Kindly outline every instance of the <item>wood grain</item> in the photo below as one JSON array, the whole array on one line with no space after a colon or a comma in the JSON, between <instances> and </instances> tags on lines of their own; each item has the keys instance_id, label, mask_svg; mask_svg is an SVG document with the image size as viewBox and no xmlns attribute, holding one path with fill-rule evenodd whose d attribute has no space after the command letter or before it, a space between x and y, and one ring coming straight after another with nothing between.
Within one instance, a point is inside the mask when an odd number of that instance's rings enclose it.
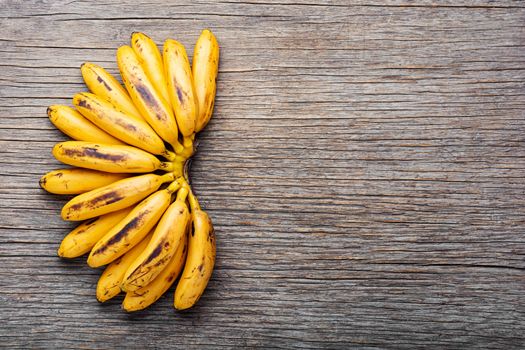
<instances>
[{"instance_id":1,"label":"wood grain","mask_svg":"<svg viewBox=\"0 0 525 350\"><path fill-rule=\"evenodd\" d=\"M0 166L0 342L4 348L272 348L445 348L522 349L525 345L525 145L525 3L516 1L360 1L244 0L184 2L32 1L0 0ZM192 168L192 183L215 223L218 242L217 266L207 291L194 309L182 313L172 310L172 291L144 313L126 315L120 308L120 299L101 306L95 299L95 285L100 271L89 269L82 258L66 262L55 256L59 241L74 225L59 220L59 210L67 198L48 194L38 188L38 177L60 165L49 153L54 143L67 139L46 120L46 106L57 103L69 104L72 95L85 89L78 69L82 62L93 61L116 73L115 53L117 46L127 44L132 31L144 31L159 43L172 36L186 45L189 55L201 29L208 27L215 31L222 49L216 106L213 120L200 137L200 147Z\"/></svg>"}]
</instances>

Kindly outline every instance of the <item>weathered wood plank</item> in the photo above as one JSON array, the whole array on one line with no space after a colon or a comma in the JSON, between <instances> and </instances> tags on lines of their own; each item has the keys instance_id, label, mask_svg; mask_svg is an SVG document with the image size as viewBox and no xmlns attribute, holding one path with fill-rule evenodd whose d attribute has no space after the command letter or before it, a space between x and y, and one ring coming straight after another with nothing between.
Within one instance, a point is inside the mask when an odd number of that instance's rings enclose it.
<instances>
[{"instance_id":1,"label":"weathered wood plank","mask_svg":"<svg viewBox=\"0 0 525 350\"><path fill-rule=\"evenodd\" d=\"M166 3L63 1L5 1L0 3L0 166L0 322L0 338L5 348L105 348L109 347L254 348L452 348L521 349L525 344L525 240L525 145L525 3L514 1L353 1L239 0ZM192 183L215 223L218 239L217 267L208 289L197 307L181 314L172 310L172 292L146 311L130 316L121 312L118 300L100 306L93 297L99 272L85 267L84 258L64 262L55 256L58 243L75 224L60 221L58 213L67 197L46 194L36 186L42 173L62 166L50 156L52 145L67 138L52 127L44 113L48 104L69 104L72 95L85 89L78 68L83 61L97 62L116 74L115 49L128 42L131 31L143 31L159 42L171 36L186 44L189 54L201 28L211 27L221 43L221 64L215 114L201 140L192 168Z\"/></svg>"}]
</instances>

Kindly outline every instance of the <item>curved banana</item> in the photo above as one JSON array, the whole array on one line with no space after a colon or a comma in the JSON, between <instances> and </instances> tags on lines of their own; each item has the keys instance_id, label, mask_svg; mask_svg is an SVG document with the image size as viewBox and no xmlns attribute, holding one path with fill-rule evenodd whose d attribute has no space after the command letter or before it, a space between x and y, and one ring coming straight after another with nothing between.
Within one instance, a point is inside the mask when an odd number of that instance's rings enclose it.
<instances>
[{"instance_id":1,"label":"curved banana","mask_svg":"<svg viewBox=\"0 0 525 350\"><path fill-rule=\"evenodd\" d=\"M142 240L144 237L157 223L170 204L172 193L180 186L176 181L166 189L155 192L137 205L127 216L104 235L96 244L93 248L87 260L88 265L95 268L107 264L120 257Z\"/></svg>"},{"instance_id":2,"label":"curved banana","mask_svg":"<svg viewBox=\"0 0 525 350\"><path fill-rule=\"evenodd\" d=\"M115 78L102 67L92 63L88 62L81 65L81 73L86 84L90 91L100 97L108 101L116 108L134 119L144 121L140 113L134 105L126 90L124 88Z\"/></svg>"},{"instance_id":3,"label":"curved banana","mask_svg":"<svg viewBox=\"0 0 525 350\"><path fill-rule=\"evenodd\" d=\"M78 226L67 235L63 239L58 250L58 256L65 258L76 258L89 252L99 239L109 230L120 221L129 213L131 209L128 208L97 217L84 222Z\"/></svg>"},{"instance_id":4,"label":"curved banana","mask_svg":"<svg viewBox=\"0 0 525 350\"><path fill-rule=\"evenodd\" d=\"M114 182L128 177L128 174L109 173L80 168L71 168L69 169L60 169L49 172L40 178L39 184L42 188L51 193L58 194L79 194L110 184Z\"/></svg>"},{"instance_id":5,"label":"curved banana","mask_svg":"<svg viewBox=\"0 0 525 350\"><path fill-rule=\"evenodd\" d=\"M141 241L125 254L107 266L101 275L98 281L96 291L96 297L99 302L104 302L114 297L120 293L122 280L126 271L129 266L140 254L146 247L151 237L151 233L144 237Z\"/></svg>"},{"instance_id":6,"label":"curved banana","mask_svg":"<svg viewBox=\"0 0 525 350\"><path fill-rule=\"evenodd\" d=\"M73 166L114 173L140 173L151 172L156 170L173 171L173 164L169 162L162 162L150 153L131 146L117 145L110 145L79 141L66 141L55 145L52 151L55 158L61 162Z\"/></svg>"},{"instance_id":7,"label":"curved banana","mask_svg":"<svg viewBox=\"0 0 525 350\"><path fill-rule=\"evenodd\" d=\"M62 219L70 221L77 221L91 218L128 207L140 201L155 191L164 183L174 181L174 176L171 172L163 175L148 174L127 178L114 183L79 195L75 197L65 204L61 212Z\"/></svg>"},{"instance_id":8,"label":"curved banana","mask_svg":"<svg viewBox=\"0 0 525 350\"><path fill-rule=\"evenodd\" d=\"M188 251L185 267L176 289L174 303L175 309L182 310L192 307L198 301L205 289L212 274L214 266L216 254L216 242L214 230L211 220L205 211L201 210L196 198L190 193L189 198L192 214L193 230L189 236Z\"/></svg>"},{"instance_id":9,"label":"curved banana","mask_svg":"<svg viewBox=\"0 0 525 350\"><path fill-rule=\"evenodd\" d=\"M195 45L192 66L193 80L199 106L195 132L201 131L208 123L212 115L215 98L216 88L216 80L218 72L219 56L219 46L217 41L212 32L208 30L203 30Z\"/></svg>"},{"instance_id":10,"label":"curved banana","mask_svg":"<svg viewBox=\"0 0 525 350\"><path fill-rule=\"evenodd\" d=\"M47 108L47 113L50 120L59 130L73 139L77 140L106 143L107 144L123 145L123 142L115 138L98 127L85 118L77 111L70 107L62 105L52 105Z\"/></svg>"},{"instance_id":11,"label":"curved banana","mask_svg":"<svg viewBox=\"0 0 525 350\"><path fill-rule=\"evenodd\" d=\"M175 254L168 264L156 278L147 285L132 292L127 292L122 304L123 308L128 312L142 310L155 302L167 291L174 282L182 270L186 256L187 250L187 233L183 236L182 241L179 245Z\"/></svg>"},{"instance_id":12,"label":"curved banana","mask_svg":"<svg viewBox=\"0 0 525 350\"><path fill-rule=\"evenodd\" d=\"M143 33L137 32L133 32L131 38L131 45L134 51L140 59L143 67L150 81L160 95L169 103L169 96L166 81L165 72L160 52L154 41L149 37Z\"/></svg>"},{"instance_id":13,"label":"curved banana","mask_svg":"<svg viewBox=\"0 0 525 350\"><path fill-rule=\"evenodd\" d=\"M163 141L148 124L144 121L134 119L114 108L114 106L96 95L89 93L77 93L73 99L73 103L81 114L102 129L119 139L129 144L147 151L151 153L160 155L166 153L166 149Z\"/></svg>"},{"instance_id":14,"label":"curved banana","mask_svg":"<svg viewBox=\"0 0 525 350\"><path fill-rule=\"evenodd\" d=\"M177 194L177 199L166 211L162 217L155 230L152 238L147 247L139 257L131 264L124 277L122 289L127 292L136 290L146 285L156 277L167 265L175 254L179 246L186 231L186 227L189 221L190 217L188 208L185 202L188 191L187 187L182 187Z\"/></svg>"},{"instance_id":15,"label":"curved banana","mask_svg":"<svg viewBox=\"0 0 525 350\"><path fill-rule=\"evenodd\" d=\"M166 72L168 91L175 115L179 130L183 136L191 136L195 131L195 125L199 107L193 83L193 78L189 61L184 46L180 43L171 39L167 39L164 44L163 53L164 65Z\"/></svg>"},{"instance_id":16,"label":"curved banana","mask_svg":"<svg viewBox=\"0 0 525 350\"><path fill-rule=\"evenodd\" d=\"M179 151L182 147L178 140L178 133L177 124L170 105L156 90L141 64L140 60L131 47L127 46L121 46L117 51L117 60L121 75L127 89L132 99L144 118L158 134L163 139L174 147L175 151Z\"/></svg>"}]
</instances>

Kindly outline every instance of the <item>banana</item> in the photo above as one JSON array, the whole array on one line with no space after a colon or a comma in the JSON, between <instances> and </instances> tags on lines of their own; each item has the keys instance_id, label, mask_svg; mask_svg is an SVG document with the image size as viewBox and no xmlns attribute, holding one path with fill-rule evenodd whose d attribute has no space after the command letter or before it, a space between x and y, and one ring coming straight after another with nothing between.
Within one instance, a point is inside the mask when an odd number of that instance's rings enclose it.
<instances>
[{"instance_id":1,"label":"banana","mask_svg":"<svg viewBox=\"0 0 525 350\"><path fill-rule=\"evenodd\" d=\"M187 248L187 233L184 234L181 242L175 254L168 264L156 278L147 285L132 292L127 292L122 304L124 310L128 312L142 310L155 302L167 291L176 279L182 270L186 256Z\"/></svg>"},{"instance_id":2,"label":"banana","mask_svg":"<svg viewBox=\"0 0 525 350\"><path fill-rule=\"evenodd\" d=\"M199 107L193 83L193 77L189 61L184 46L180 43L171 39L167 39L164 44L163 53L164 65L166 72L168 91L175 115L179 130L183 136L191 136L195 131L195 125Z\"/></svg>"},{"instance_id":3,"label":"banana","mask_svg":"<svg viewBox=\"0 0 525 350\"><path fill-rule=\"evenodd\" d=\"M177 198L173 204L171 204L162 217L155 230L152 238L147 247L142 253L130 266L126 272L123 282L122 289L127 292L134 291L146 285L154 279L169 263L181 243L187 227L190 217L188 208L185 202L188 191L187 187L182 187L177 194Z\"/></svg>"},{"instance_id":4,"label":"banana","mask_svg":"<svg viewBox=\"0 0 525 350\"><path fill-rule=\"evenodd\" d=\"M59 130L73 139L83 141L99 142L108 144L123 145L124 143L105 132L85 118L77 111L70 107L62 105L52 105L47 108L47 113L50 120Z\"/></svg>"},{"instance_id":5,"label":"banana","mask_svg":"<svg viewBox=\"0 0 525 350\"><path fill-rule=\"evenodd\" d=\"M100 302L104 302L116 296L122 291L120 286L125 273L130 264L135 260L146 247L151 237L151 233L150 233L129 251L106 267L99 279L97 284L96 293L97 300Z\"/></svg>"},{"instance_id":6,"label":"banana","mask_svg":"<svg viewBox=\"0 0 525 350\"><path fill-rule=\"evenodd\" d=\"M102 67L92 63L87 62L81 65L81 73L86 84L90 91L100 97L108 101L116 108L134 119L144 121L140 113L134 105L127 92L117 80Z\"/></svg>"},{"instance_id":7,"label":"banana","mask_svg":"<svg viewBox=\"0 0 525 350\"><path fill-rule=\"evenodd\" d=\"M125 142L154 154L161 155L166 154L166 149L162 140L146 122L134 119L119 111L113 107L110 103L95 95L90 93L77 93L73 99L73 103L81 114L102 129L119 139Z\"/></svg>"},{"instance_id":8,"label":"banana","mask_svg":"<svg viewBox=\"0 0 525 350\"><path fill-rule=\"evenodd\" d=\"M110 184L114 182L128 177L127 174L110 173L80 168L72 168L68 169L61 169L49 172L43 176L41 178L39 183L42 188L51 193L58 194L79 194Z\"/></svg>"},{"instance_id":9,"label":"banana","mask_svg":"<svg viewBox=\"0 0 525 350\"><path fill-rule=\"evenodd\" d=\"M79 141L66 141L55 145L52 151L55 158L61 162L73 166L114 173L140 173L151 172L156 170L173 171L173 163L169 162L162 162L151 154L134 147L121 145L110 145Z\"/></svg>"},{"instance_id":10,"label":"banana","mask_svg":"<svg viewBox=\"0 0 525 350\"><path fill-rule=\"evenodd\" d=\"M170 102L166 81L162 59L159 49L153 40L145 34L138 32L133 32L131 38L131 45L134 51L139 58L145 71L147 76L157 91L165 101Z\"/></svg>"},{"instance_id":11,"label":"banana","mask_svg":"<svg viewBox=\"0 0 525 350\"><path fill-rule=\"evenodd\" d=\"M205 211L202 211L195 197L190 193L189 198L192 214L193 230L189 236L187 259L185 265L184 270L175 291L174 305L176 309L183 310L191 307L198 301L205 289L211 276L214 267L216 252L216 242L214 230L211 220Z\"/></svg>"},{"instance_id":12,"label":"banana","mask_svg":"<svg viewBox=\"0 0 525 350\"><path fill-rule=\"evenodd\" d=\"M81 194L73 198L63 206L61 216L64 220L73 221L84 220L126 208L140 201L155 191L164 183L174 181L174 176L171 172L163 175L148 174L127 178L106 186Z\"/></svg>"},{"instance_id":13,"label":"banana","mask_svg":"<svg viewBox=\"0 0 525 350\"><path fill-rule=\"evenodd\" d=\"M76 258L90 251L99 239L109 230L129 213L131 209L126 208L126 209L121 210L97 217L84 222L78 226L67 235L63 239L58 250L58 256L65 258Z\"/></svg>"},{"instance_id":14,"label":"banana","mask_svg":"<svg viewBox=\"0 0 525 350\"><path fill-rule=\"evenodd\" d=\"M212 32L208 30L204 30L201 34L196 43L194 50L192 69L194 86L199 106L198 111L199 112L196 123L196 132L201 131L208 123L212 115L215 98L216 88L216 80L218 72L219 56L219 46L217 41Z\"/></svg>"},{"instance_id":15,"label":"banana","mask_svg":"<svg viewBox=\"0 0 525 350\"><path fill-rule=\"evenodd\" d=\"M132 99L144 118L158 134L163 139L174 147L175 151L179 151L182 147L178 140L178 133L177 124L170 105L156 90L154 86L147 76L145 71L141 64L140 60L131 47L127 46L121 46L117 51L117 60L123 81Z\"/></svg>"},{"instance_id":16,"label":"banana","mask_svg":"<svg viewBox=\"0 0 525 350\"><path fill-rule=\"evenodd\" d=\"M157 223L170 204L172 193L180 186L178 182L175 182L166 189L155 192L140 203L121 221L117 224L102 237L93 248L87 260L89 266L95 268L110 263L124 254L142 240L144 237Z\"/></svg>"}]
</instances>

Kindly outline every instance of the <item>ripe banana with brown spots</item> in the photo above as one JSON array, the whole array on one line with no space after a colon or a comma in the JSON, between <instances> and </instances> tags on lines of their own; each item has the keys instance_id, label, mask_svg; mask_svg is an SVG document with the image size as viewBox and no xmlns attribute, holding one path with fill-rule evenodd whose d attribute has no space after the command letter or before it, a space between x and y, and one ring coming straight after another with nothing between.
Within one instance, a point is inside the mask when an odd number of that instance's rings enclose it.
<instances>
[{"instance_id":1,"label":"ripe banana with brown spots","mask_svg":"<svg viewBox=\"0 0 525 350\"><path fill-rule=\"evenodd\" d=\"M130 46L121 46L117 51L117 60L123 81L132 99L144 118L160 137L173 146L176 152L182 148L178 140L178 131L177 124L170 105L155 88L153 84L149 79L138 57Z\"/></svg>"},{"instance_id":2,"label":"ripe banana with brown spots","mask_svg":"<svg viewBox=\"0 0 525 350\"><path fill-rule=\"evenodd\" d=\"M196 123L196 132L201 131L207 124L212 116L216 91L216 80L218 72L219 58L219 46L215 37L211 31L206 29L202 32L195 45L192 66L193 80L198 102L198 115Z\"/></svg>"},{"instance_id":3,"label":"ripe banana with brown spots","mask_svg":"<svg viewBox=\"0 0 525 350\"><path fill-rule=\"evenodd\" d=\"M122 280L126 271L129 266L141 253L145 249L151 238L151 233L145 236L141 241L125 254L107 266L100 277L97 284L96 293L97 300L100 302L104 302L114 297L120 293Z\"/></svg>"},{"instance_id":4,"label":"ripe banana with brown spots","mask_svg":"<svg viewBox=\"0 0 525 350\"><path fill-rule=\"evenodd\" d=\"M172 193L180 186L176 181L166 189L155 192L137 205L127 216L104 235L96 244L93 248L88 258L87 262L90 267L99 267L110 263L124 254L142 240L144 237L157 223L170 204Z\"/></svg>"},{"instance_id":5,"label":"ripe banana with brown spots","mask_svg":"<svg viewBox=\"0 0 525 350\"><path fill-rule=\"evenodd\" d=\"M74 96L73 103L82 115L101 128L112 135L123 141L153 154L169 156L162 140L148 124L144 121L134 119L114 108L110 103L95 95L90 93L79 93Z\"/></svg>"},{"instance_id":6,"label":"ripe banana with brown spots","mask_svg":"<svg viewBox=\"0 0 525 350\"><path fill-rule=\"evenodd\" d=\"M122 209L130 206L140 201L155 191L164 183L174 181L174 176L171 172L163 175L148 174L127 178L106 186L81 194L75 197L65 204L61 212L61 216L64 220L73 221L78 221L88 219Z\"/></svg>"},{"instance_id":7,"label":"ripe banana with brown spots","mask_svg":"<svg viewBox=\"0 0 525 350\"><path fill-rule=\"evenodd\" d=\"M87 169L79 168L70 168L68 169L60 169L49 172L40 178L39 184L42 188L51 193L60 194L80 194L112 183L130 176L128 174L110 173Z\"/></svg>"},{"instance_id":8,"label":"ripe banana with brown spots","mask_svg":"<svg viewBox=\"0 0 525 350\"><path fill-rule=\"evenodd\" d=\"M166 80L165 71L160 51L154 41L149 37L143 33L137 32L133 32L131 38L131 46L139 58L145 71L147 76L157 91L162 97L166 101L169 103L169 97Z\"/></svg>"},{"instance_id":9,"label":"ripe banana with brown spots","mask_svg":"<svg viewBox=\"0 0 525 350\"><path fill-rule=\"evenodd\" d=\"M81 66L81 73L90 92L77 93L73 99L74 108L58 105L49 106L48 111L50 122L74 140L58 143L51 152L58 161L75 167L48 172L40 180L40 186L51 193L76 195L62 207L61 216L65 221L83 221L63 239L58 250L58 255L65 258L74 258L89 252L88 265L95 268L107 265L97 284L97 299L101 302L111 299L122 291L127 292L122 305L126 311L142 310L158 300L179 278L174 297L174 307L181 310L192 307L201 296L211 277L215 262L216 247L213 226L209 217L200 207L187 181L189 160L195 151L195 137L207 124L212 116L215 98L219 60L219 46L215 37L209 30L204 30L197 41L191 66L185 47L173 39L166 40L162 51L145 33L132 33L130 46L121 46L117 51L117 61L123 84L99 65L87 62Z\"/></svg>"},{"instance_id":10,"label":"ripe banana with brown spots","mask_svg":"<svg viewBox=\"0 0 525 350\"><path fill-rule=\"evenodd\" d=\"M59 130L70 137L75 140L97 142L118 145L123 145L125 143L105 132L83 116L77 111L70 107L62 105L52 105L47 108L47 113L50 120Z\"/></svg>"},{"instance_id":11,"label":"ripe banana with brown spots","mask_svg":"<svg viewBox=\"0 0 525 350\"><path fill-rule=\"evenodd\" d=\"M152 172L158 170L173 171L173 163L169 162L163 162L153 155L140 149L131 146L117 145L110 145L79 141L66 141L55 145L52 151L55 158L61 162L73 166L113 173L141 173Z\"/></svg>"},{"instance_id":12,"label":"ripe banana with brown spots","mask_svg":"<svg viewBox=\"0 0 525 350\"><path fill-rule=\"evenodd\" d=\"M182 135L187 137L194 134L197 115L199 107L193 83L193 78L190 63L183 45L175 40L169 39L164 42L163 53L164 65L166 72L168 91L179 129Z\"/></svg>"},{"instance_id":13,"label":"ripe banana with brown spots","mask_svg":"<svg viewBox=\"0 0 525 350\"><path fill-rule=\"evenodd\" d=\"M134 291L149 284L169 263L175 254L185 235L187 226L190 219L189 211L186 202L186 198L188 191L187 187L182 187L177 194L177 199L166 211L159 222L155 230L152 238L146 249L142 253L130 266L126 272L122 287L127 292Z\"/></svg>"},{"instance_id":14,"label":"ripe banana with brown spots","mask_svg":"<svg viewBox=\"0 0 525 350\"><path fill-rule=\"evenodd\" d=\"M201 209L195 197L190 193L189 198L192 214L193 229L189 236L188 251L185 266L175 292L174 305L176 309L183 310L192 307L199 299L203 293L211 277L215 263L216 251L216 242L214 230L211 220L206 212Z\"/></svg>"},{"instance_id":15,"label":"ripe banana with brown spots","mask_svg":"<svg viewBox=\"0 0 525 350\"><path fill-rule=\"evenodd\" d=\"M58 250L58 256L65 258L75 258L88 253L100 238L109 230L120 221L129 213L131 209L127 208L118 211L87 220L78 226L67 235L63 239Z\"/></svg>"},{"instance_id":16,"label":"ripe banana with brown spots","mask_svg":"<svg viewBox=\"0 0 525 350\"><path fill-rule=\"evenodd\" d=\"M182 241L179 245L175 254L169 263L155 279L145 286L138 289L132 292L127 292L122 304L124 310L128 312L141 310L149 306L159 299L171 286L179 275L183 268L186 257L187 249L187 233L183 236Z\"/></svg>"},{"instance_id":17,"label":"ripe banana with brown spots","mask_svg":"<svg viewBox=\"0 0 525 350\"><path fill-rule=\"evenodd\" d=\"M89 90L96 95L108 101L117 109L131 117L135 118L137 120L144 120L135 106L124 87L109 73L102 67L92 63L88 62L81 65L81 73L86 84Z\"/></svg>"}]
</instances>

